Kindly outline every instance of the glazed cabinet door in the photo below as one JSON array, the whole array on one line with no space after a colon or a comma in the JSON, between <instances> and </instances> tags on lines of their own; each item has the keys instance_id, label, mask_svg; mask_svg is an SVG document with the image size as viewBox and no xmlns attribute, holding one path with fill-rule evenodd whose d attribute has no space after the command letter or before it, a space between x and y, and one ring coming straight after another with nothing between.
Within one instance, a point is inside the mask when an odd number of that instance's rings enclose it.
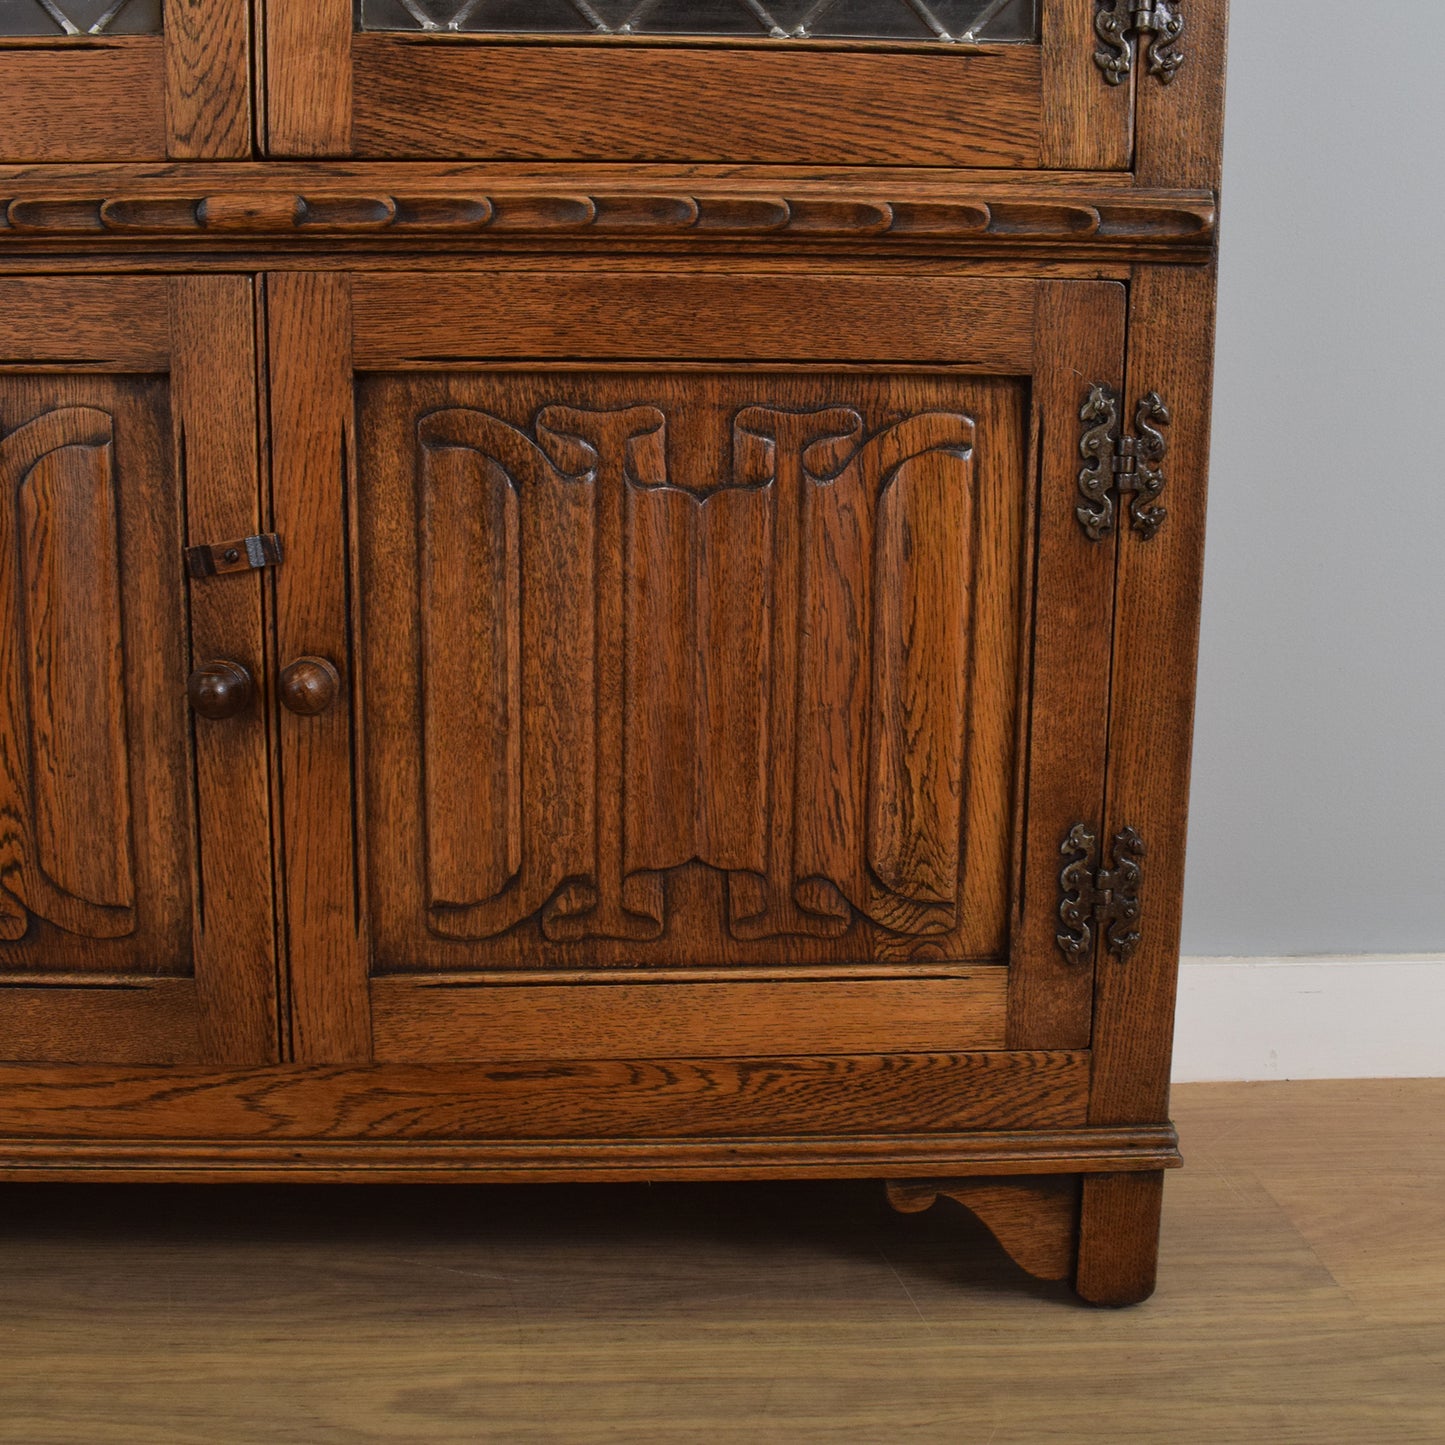
<instances>
[{"instance_id":1,"label":"glazed cabinet door","mask_svg":"<svg viewBox=\"0 0 1445 1445\"><path fill-rule=\"evenodd\" d=\"M0 280L0 1063L144 1064L265 1062L278 1054L259 576L246 571L188 582L182 556L186 544L235 543L259 531L253 287L247 278L9 277ZM188 706L188 680L196 672L196 714Z\"/></svg>"},{"instance_id":2,"label":"glazed cabinet door","mask_svg":"<svg viewBox=\"0 0 1445 1445\"><path fill-rule=\"evenodd\" d=\"M659 0L312 0L306 5L267 0L267 144L271 155L391 158L907 165L1117 170L1130 164L1132 86L1106 62L1129 47L1109 47L1096 30L1097 0Z\"/></svg>"},{"instance_id":3,"label":"glazed cabinet door","mask_svg":"<svg viewBox=\"0 0 1445 1445\"><path fill-rule=\"evenodd\" d=\"M283 687L282 788L296 1057L313 1061L852 1054L1086 1048L1092 995L1090 959L1059 947L1061 845L1074 823L1098 819L1103 791L1114 540L1081 524L1081 411L1093 384L1120 385L1125 291L1113 283L692 268L528 270L267 277L276 524L290 551L276 578Z\"/></svg>"},{"instance_id":4,"label":"glazed cabinet door","mask_svg":"<svg viewBox=\"0 0 1445 1445\"><path fill-rule=\"evenodd\" d=\"M244 157L252 153L250 21L249 0L0 0L0 162L131 161Z\"/></svg>"}]
</instances>

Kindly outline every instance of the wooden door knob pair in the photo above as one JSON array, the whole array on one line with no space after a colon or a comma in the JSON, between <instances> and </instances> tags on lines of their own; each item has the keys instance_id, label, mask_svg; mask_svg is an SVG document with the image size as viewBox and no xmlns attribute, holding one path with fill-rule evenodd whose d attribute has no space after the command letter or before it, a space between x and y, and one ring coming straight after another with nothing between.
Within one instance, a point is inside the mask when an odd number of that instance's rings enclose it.
<instances>
[{"instance_id":1,"label":"wooden door knob pair","mask_svg":"<svg viewBox=\"0 0 1445 1445\"><path fill-rule=\"evenodd\" d=\"M186 688L190 704L196 714L210 720L223 720L238 716L249 707L255 694L254 680L248 670L240 663L224 658L204 663L192 673ZM340 691L341 681L338 669L324 657L301 657L286 666L280 674L278 692L281 702L289 711L302 716L317 716L327 711L334 703Z\"/></svg>"}]
</instances>

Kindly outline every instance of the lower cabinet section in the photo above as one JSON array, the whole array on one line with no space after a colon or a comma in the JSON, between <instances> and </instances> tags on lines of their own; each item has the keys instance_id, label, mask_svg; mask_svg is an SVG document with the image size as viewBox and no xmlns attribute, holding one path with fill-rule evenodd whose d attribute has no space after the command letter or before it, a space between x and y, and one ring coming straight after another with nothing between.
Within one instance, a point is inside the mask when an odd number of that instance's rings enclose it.
<instances>
[{"instance_id":1,"label":"lower cabinet section","mask_svg":"<svg viewBox=\"0 0 1445 1445\"><path fill-rule=\"evenodd\" d=\"M900 1209L949 1200L975 1211L1026 1267L1109 1304L1141 1297L1153 1271L1158 1172L1179 1162L1169 1125L1101 1115L1094 1093L1096 996L1118 986L1146 923L1145 840L1106 813L1120 540L1111 487L1160 494L1159 447L1108 431L1126 380L1126 289L1118 281L729 263L526 264L175 277L0 278L0 1172L0 1179L485 1181L862 1177L888 1181Z\"/></svg>"}]
</instances>

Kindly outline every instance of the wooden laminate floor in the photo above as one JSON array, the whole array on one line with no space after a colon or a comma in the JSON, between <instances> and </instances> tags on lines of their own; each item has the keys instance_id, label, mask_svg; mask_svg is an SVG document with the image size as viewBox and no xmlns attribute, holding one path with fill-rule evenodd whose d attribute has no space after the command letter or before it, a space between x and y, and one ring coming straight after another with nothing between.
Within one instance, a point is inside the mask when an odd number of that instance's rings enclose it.
<instances>
[{"instance_id":1,"label":"wooden laminate floor","mask_svg":"<svg viewBox=\"0 0 1445 1445\"><path fill-rule=\"evenodd\" d=\"M848 1184L401 1190L3 1187L0 1198L0 1440L26 1445L419 1442L948 1442L959 1445L1174 1441L1376 1445L1445 1441L1445 1080L1180 1087L1174 1104L1189 1167L1168 1180L1160 1291L1149 1305L1126 1312L1096 1312L1019 1273L978 1226L949 1204L921 1216L893 1216L875 1186Z\"/></svg>"}]
</instances>

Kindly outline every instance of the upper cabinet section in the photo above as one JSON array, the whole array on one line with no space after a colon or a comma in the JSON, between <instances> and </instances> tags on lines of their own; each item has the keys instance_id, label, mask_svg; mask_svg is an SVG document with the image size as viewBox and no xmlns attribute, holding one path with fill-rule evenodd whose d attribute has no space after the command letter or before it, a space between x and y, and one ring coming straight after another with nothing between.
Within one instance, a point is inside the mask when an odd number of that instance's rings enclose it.
<instances>
[{"instance_id":1,"label":"upper cabinet section","mask_svg":"<svg viewBox=\"0 0 1445 1445\"><path fill-rule=\"evenodd\" d=\"M264 133L270 155L394 159L930 166L1030 169L1125 169L1131 164L1134 72L1149 69L1151 38L1167 64L1169 36L1143 36L1144 60L1136 64L1135 7L1102 0L307 0L266 0L267 85ZM1107 33L1118 18L1117 45Z\"/></svg>"},{"instance_id":2,"label":"upper cabinet section","mask_svg":"<svg viewBox=\"0 0 1445 1445\"><path fill-rule=\"evenodd\" d=\"M250 8L245 0L0 0L0 161L46 163L240 158L252 154Z\"/></svg>"}]
</instances>

